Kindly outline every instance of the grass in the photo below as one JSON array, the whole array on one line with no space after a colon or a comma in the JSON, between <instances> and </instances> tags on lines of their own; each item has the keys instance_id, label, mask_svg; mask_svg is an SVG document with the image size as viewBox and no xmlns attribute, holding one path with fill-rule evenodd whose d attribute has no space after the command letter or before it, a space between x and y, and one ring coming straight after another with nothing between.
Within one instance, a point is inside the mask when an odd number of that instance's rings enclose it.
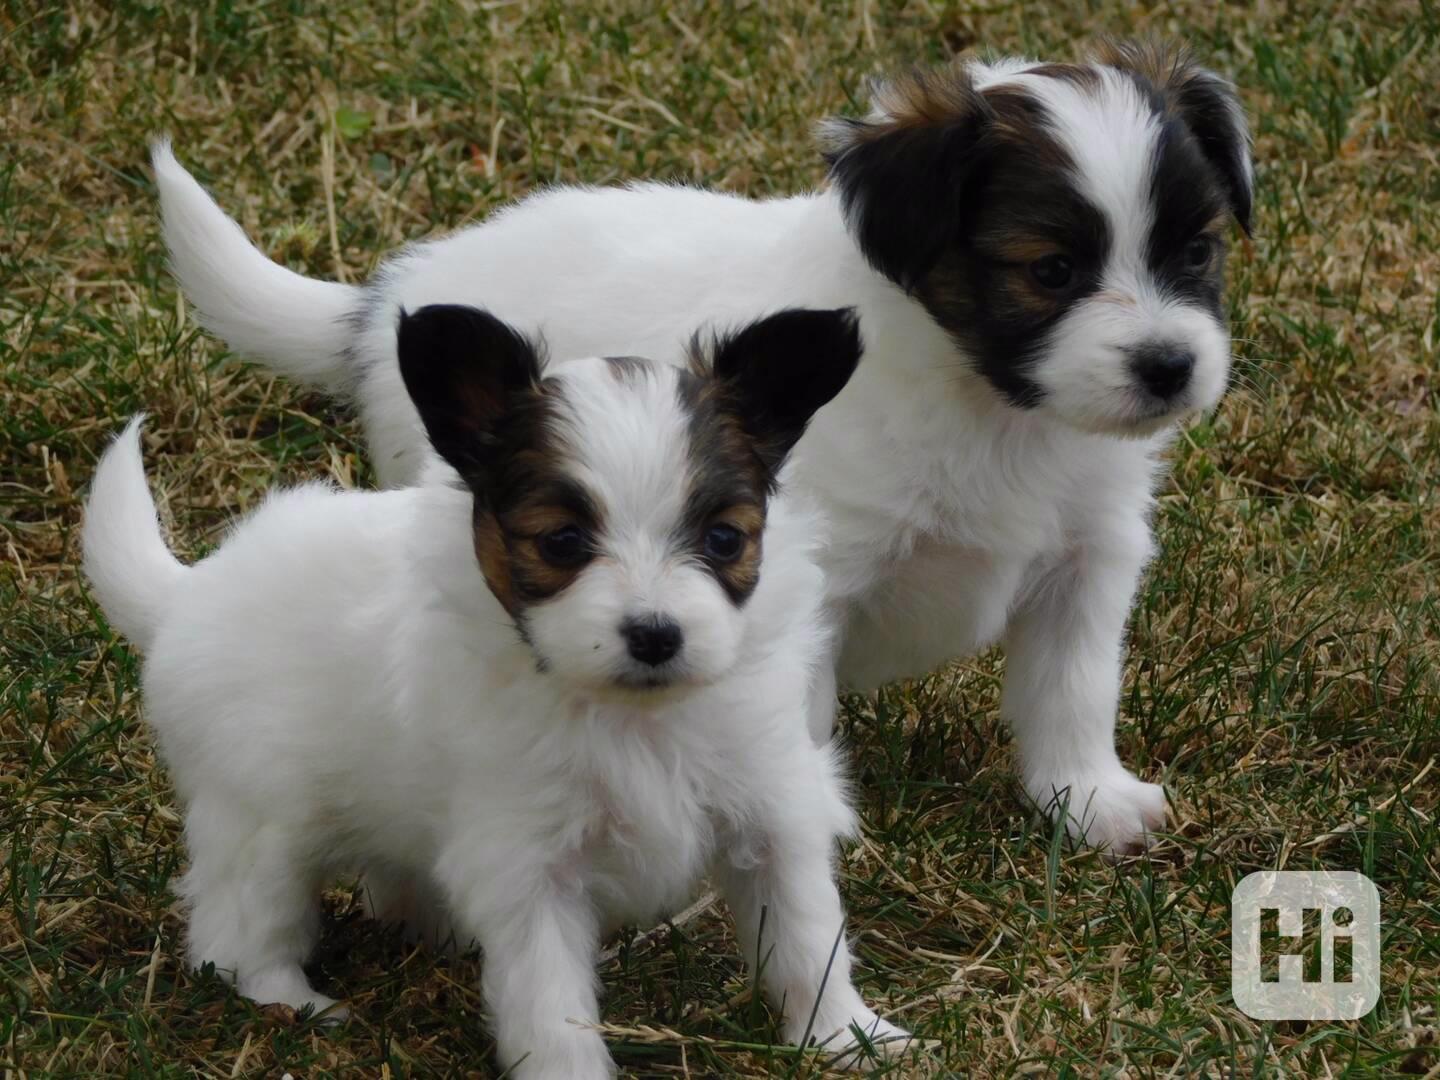
<instances>
[{"instance_id":1,"label":"grass","mask_svg":"<svg viewBox=\"0 0 1440 1080\"><path fill-rule=\"evenodd\" d=\"M239 1000L214 978L183 971L171 885L183 857L172 795L140 721L137 657L104 626L75 569L75 527L95 453L131 412L150 409L150 465L186 551L195 555L271 484L324 473L360 485L370 478L352 419L323 401L230 362L191 320L165 272L143 144L161 129L271 254L308 273L358 279L393 245L474 220L543 183L667 176L760 196L804 189L823 179L808 133L815 117L856 107L862 75L976 46L1065 57L1094 31L1180 34L1239 83L1256 126L1260 189L1255 242L1237 245L1230 285L1243 384L1179 445L1157 518L1162 546L1134 615L1120 738L1125 759L1172 790L1175 828L1148 856L1116 866L1070 845L1021 806L996 708L1001 657L992 654L845 707L866 830L842 866L866 996L939 1047L891 1068L890 1075L1440 1075L1440 721L1440 591L1436 337L1440 215L1439 10L1424 2L1128 5L792 0L781 4L337 3L249 1L48 6L8 1L0 10L0 1067L7 1076L492 1075L473 958L447 963L358 918L350 891L334 891L316 977L355 1010L337 1030ZM1383 999L1353 1024L1257 1023L1237 1011L1229 995L1229 891L1247 871L1275 867L1360 869L1377 881L1384 901ZM725 920L714 911L682 926L624 942L602 969L614 1052L630 1076L809 1075L815 1062L771 1046L773 1020L751 1000Z\"/></svg>"}]
</instances>

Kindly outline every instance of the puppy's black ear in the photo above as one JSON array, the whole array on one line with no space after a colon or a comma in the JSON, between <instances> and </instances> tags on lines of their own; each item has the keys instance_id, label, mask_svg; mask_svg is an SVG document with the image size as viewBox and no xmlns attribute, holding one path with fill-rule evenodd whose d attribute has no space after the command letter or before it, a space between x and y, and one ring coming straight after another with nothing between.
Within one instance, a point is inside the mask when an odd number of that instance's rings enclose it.
<instances>
[{"instance_id":1,"label":"puppy's black ear","mask_svg":"<svg viewBox=\"0 0 1440 1080\"><path fill-rule=\"evenodd\" d=\"M854 373L863 351L857 316L852 308L833 310L789 309L756 321L739 330L716 339L711 356L711 367L724 403L750 439L772 482L783 461L805 430L814 413L839 393Z\"/></svg>"},{"instance_id":2,"label":"puppy's black ear","mask_svg":"<svg viewBox=\"0 0 1440 1080\"><path fill-rule=\"evenodd\" d=\"M1163 95L1167 107L1182 120L1195 138L1202 153L1224 183L1233 217L1247 235L1251 234L1254 180L1251 137L1244 110L1234 85L1220 75L1196 63L1188 49L1156 40L1127 41L1103 40L1095 56L1099 62L1144 77Z\"/></svg>"},{"instance_id":3,"label":"puppy's black ear","mask_svg":"<svg viewBox=\"0 0 1440 1080\"><path fill-rule=\"evenodd\" d=\"M1254 181L1251 138L1246 118L1235 87L1219 75L1206 69L1196 67L1188 70L1184 79L1172 90L1178 110L1197 139L1202 151L1224 180L1229 194L1231 209L1236 221L1247 236L1251 234Z\"/></svg>"},{"instance_id":4,"label":"puppy's black ear","mask_svg":"<svg viewBox=\"0 0 1440 1080\"><path fill-rule=\"evenodd\" d=\"M822 122L817 133L833 180L839 190L852 234L870 265L908 291L916 286L948 247L958 241L965 210L964 188L973 171L982 137L990 121L990 110L963 63L932 72L918 71L872 86L872 113L864 119L836 118Z\"/></svg>"},{"instance_id":5,"label":"puppy's black ear","mask_svg":"<svg viewBox=\"0 0 1440 1080\"><path fill-rule=\"evenodd\" d=\"M520 394L532 391L540 384L541 357L533 342L503 322L476 308L458 305L430 305L408 315L402 309L398 329L398 360L406 389L415 404L433 447L474 489L484 485L496 445L495 429Z\"/></svg>"}]
</instances>

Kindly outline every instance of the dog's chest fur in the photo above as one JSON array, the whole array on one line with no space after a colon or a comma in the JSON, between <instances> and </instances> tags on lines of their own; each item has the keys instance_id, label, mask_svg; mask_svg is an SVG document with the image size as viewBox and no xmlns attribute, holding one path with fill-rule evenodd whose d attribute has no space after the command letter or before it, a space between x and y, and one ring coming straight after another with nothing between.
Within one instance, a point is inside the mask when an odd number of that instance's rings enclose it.
<instances>
[{"instance_id":1,"label":"dog's chest fur","mask_svg":"<svg viewBox=\"0 0 1440 1080\"><path fill-rule=\"evenodd\" d=\"M716 834L724 829L734 795L714 772L718 749L671 716L630 713L619 707L593 709L584 742L586 753L572 765L576 799L572 818L564 825L580 884L590 893L607 929L656 917L685 906L714 852Z\"/></svg>"},{"instance_id":2,"label":"dog's chest fur","mask_svg":"<svg viewBox=\"0 0 1440 1080\"><path fill-rule=\"evenodd\" d=\"M817 419L793 466L796 482L821 493L829 513L831 533L825 559L831 601L843 614L842 684L862 691L899 676L922 674L957 656L969 655L1001 639L1011 614L1038 582L1087 542L1147 545L1152 478L1162 441L1126 442L1070 431L1009 410L986 409L983 396L939 395L927 402L895 383L870 390L897 402L894 412L868 413L846 401ZM856 462L878 475L856 484Z\"/></svg>"}]
</instances>

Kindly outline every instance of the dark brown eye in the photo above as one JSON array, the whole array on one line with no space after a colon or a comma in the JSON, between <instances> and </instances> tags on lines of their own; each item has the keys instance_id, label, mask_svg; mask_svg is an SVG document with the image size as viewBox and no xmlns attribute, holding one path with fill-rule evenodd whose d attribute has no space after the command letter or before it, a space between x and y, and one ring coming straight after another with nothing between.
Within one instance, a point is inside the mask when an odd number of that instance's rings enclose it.
<instances>
[{"instance_id":1,"label":"dark brown eye","mask_svg":"<svg viewBox=\"0 0 1440 1080\"><path fill-rule=\"evenodd\" d=\"M1030 267L1033 277L1040 286L1049 290L1060 290L1069 285L1073 276L1073 264L1069 257L1061 254L1053 254L1034 261Z\"/></svg>"},{"instance_id":2,"label":"dark brown eye","mask_svg":"<svg viewBox=\"0 0 1440 1080\"><path fill-rule=\"evenodd\" d=\"M1185 264L1189 269L1198 270L1209 264L1213 251L1213 242L1209 236L1199 236L1192 239L1186 246L1184 253Z\"/></svg>"},{"instance_id":3,"label":"dark brown eye","mask_svg":"<svg viewBox=\"0 0 1440 1080\"><path fill-rule=\"evenodd\" d=\"M556 567L575 567L590 561L594 554L592 541L586 532L577 526L570 525L553 531L538 537L537 546L541 557L547 562Z\"/></svg>"},{"instance_id":4,"label":"dark brown eye","mask_svg":"<svg viewBox=\"0 0 1440 1080\"><path fill-rule=\"evenodd\" d=\"M718 562L730 562L739 556L744 546L744 534L738 529L727 524L712 525L705 533L704 542L704 551L706 556Z\"/></svg>"}]
</instances>

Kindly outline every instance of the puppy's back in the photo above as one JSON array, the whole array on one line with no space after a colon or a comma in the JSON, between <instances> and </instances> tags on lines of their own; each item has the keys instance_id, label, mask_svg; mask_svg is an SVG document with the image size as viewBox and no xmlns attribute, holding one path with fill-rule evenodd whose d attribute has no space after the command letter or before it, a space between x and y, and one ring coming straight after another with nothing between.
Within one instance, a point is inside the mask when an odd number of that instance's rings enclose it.
<instances>
[{"instance_id":1,"label":"puppy's back","mask_svg":"<svg viewBox=\"0 0 1440 1080\"><path fill-rule=\"evenodd\" d=\"M228 776L265 777L278 784L313 779L328 759L340 766L349 740L385 711L387 681L395 666L399 633L410 604L423 608L410 555L420 494L414 490L380 493L339 492L319 483L276 493L237 525L219 549L192 567L185 589L157 631L145 665L147 713L179 780L204 783Z\"/></svg>"}]
</instances>

